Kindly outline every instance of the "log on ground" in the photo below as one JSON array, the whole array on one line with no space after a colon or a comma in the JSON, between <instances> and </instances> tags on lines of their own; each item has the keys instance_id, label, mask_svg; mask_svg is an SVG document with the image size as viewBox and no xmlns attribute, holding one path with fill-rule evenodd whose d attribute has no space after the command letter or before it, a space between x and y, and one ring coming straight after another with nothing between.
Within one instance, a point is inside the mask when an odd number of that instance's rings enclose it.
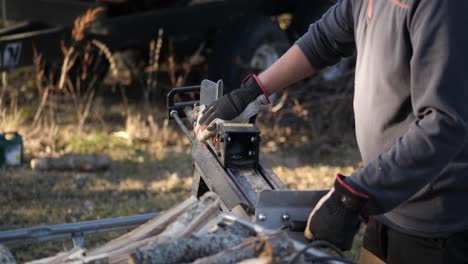
<instances>
[{"instance_id":1,"label":"log on ground","mask_svg":"<svg viewBox=\"0 0 468 264\"><path fill-rule=\"evenodd\" d=\"M59 171L98 171L107 170L110 166L111 161L107 156L101 155L86 155L72 154L69 154L58 157L52 158L45 158L33 159L31 162L31 167L33 170L44 171L56 170Z\"/></svg>"}]
</instances>

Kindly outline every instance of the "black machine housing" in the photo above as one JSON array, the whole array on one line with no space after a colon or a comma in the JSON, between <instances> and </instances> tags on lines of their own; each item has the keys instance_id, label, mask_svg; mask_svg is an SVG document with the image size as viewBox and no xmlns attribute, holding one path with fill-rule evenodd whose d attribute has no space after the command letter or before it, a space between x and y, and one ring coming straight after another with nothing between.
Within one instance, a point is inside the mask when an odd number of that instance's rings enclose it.
<instances>
[{"instance_id":1,"label":"black machine housing","mask_svg":"<svg viewBox=\"0 0 468 264\"><path fill-rule=\"evenodd\" d=\"M252 124L248 123L225 123L218 126L218 132L215 138L215 148L217 153L218 159L224 168L257 168L259 158L260 136L260 132L258 128Z\"/></svg>"}]
</instances>

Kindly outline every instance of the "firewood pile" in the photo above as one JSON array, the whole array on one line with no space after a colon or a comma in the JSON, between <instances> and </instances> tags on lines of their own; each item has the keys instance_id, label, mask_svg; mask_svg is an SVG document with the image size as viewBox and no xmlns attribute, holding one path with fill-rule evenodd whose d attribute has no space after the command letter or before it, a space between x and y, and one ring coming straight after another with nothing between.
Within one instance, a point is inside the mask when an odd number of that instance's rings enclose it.
<instances>
[{"instance_id":1,"label":"firewood pile","mask_svg":"<svg viewBox=\"0 0 468 264\"><path fill-rule=\"evenodd\" d=\"M227 220L224 213L220 211L220 199L215 193L207 193L199 199L192 197L163 213L132 231L97 248L89 250L78 248L74 248L67 252L60 253L55 256L30 262L34 264L45 263L96 263L195 263L199 264L218 263L288 263L297 251L295 244L283 230L267 231L246 224L242 221L235 221L236 217L230 217L231 221Z\"/></svg>"}]
</instances>

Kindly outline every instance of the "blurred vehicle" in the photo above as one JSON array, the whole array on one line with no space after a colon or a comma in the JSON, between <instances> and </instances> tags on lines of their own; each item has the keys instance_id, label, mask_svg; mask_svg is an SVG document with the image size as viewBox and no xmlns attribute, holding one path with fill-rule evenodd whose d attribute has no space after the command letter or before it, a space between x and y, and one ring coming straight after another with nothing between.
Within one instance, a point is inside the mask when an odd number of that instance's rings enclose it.
<instances>
[{"instance_id":1,"label":"blurred vehicle","mask_svg":"<svg viewBox=\"0 0 468 264\"><path fill-rule=\"evenodd\" d=\"M149 42L157 37L159 29L164 29L164 37L171 36L171 41L178 58L188 58L203 44L203 48L199 55L204 58L195 62L208 66L208 79L223 79L227 87L237 86L247 72L258 72L272 64L291 44L295 39L306 31L309 24L320 17L325 10L334 3L330 0L292 0L288 1L274 0L101 0L1 0L0 13L4 21L16 21L12 26L7 26L0 30L0 70L7 70L33 64L33 48L41 53L44 59L51 61L58 60L63 57L60 47L62 41L69 41L75 19L90 9L100 6L105 10L93 23L85 37L100 40L114 53L132 49L138 51L140 58L147 59ZM162 56L168 53L169 48L162 48ZM160 71L169 70L167 66L161 64Z\"/></svg>"}]
</instances>

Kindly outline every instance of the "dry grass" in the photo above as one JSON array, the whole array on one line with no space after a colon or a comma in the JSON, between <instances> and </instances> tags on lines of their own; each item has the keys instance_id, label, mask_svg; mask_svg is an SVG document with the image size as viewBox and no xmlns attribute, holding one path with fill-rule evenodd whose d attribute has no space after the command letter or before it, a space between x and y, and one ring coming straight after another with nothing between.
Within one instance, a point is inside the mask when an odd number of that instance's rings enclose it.
<instances>
[{"instance_id":1,"label":"dry grass","mask_svg":"<svg viewBox=\"0 0 468 264\"><path fill-rule=\"evenodd\" d=\"M68 43L62 42L61 48L63 55L63 59L59 76L57 79L55 69L46 69L47 62L44 61L41 54L34 49L34 57L35 79L37 91L40 99L33 120L34 128L40 124L51 127L56 126L56 112L63 110L72 111L76 114L78 132L80 133L91 112L96 94L106 73L109 65L111 69L111 74L116 74L115 61L108 48L102 43L96 40L89 40L85 38L85 33L97 18L105 9L99 7L89 10L84 14L76 19L74 25L72 32L72 42ZM60 106L73 104L73 106L66 108Z\"/></svg>"},{"instance_id":2,"label":"dry grass","mask_svg":"<svg viewBox=\"0 0 468 264\"><path fill-rule=\"evenodd\" d=\"M16 89L18 88L16 83L10 84L8 80L10 75L6 72L2 72L1 77L2 81L2 85L0 88L0 133L3 132L19 131L24 123L26 118L23 109L19 109L18 102L21 99L19 93Z\"/></svg>"},{"instance_id":3,"label":"dry grass","mask_svg":"<svg viewBox=\"0 0 468 264\"><path fill-rule=\"evenodd\" d=\"M97 18L104 10L104 8L102 7L98 7L93 9L88 10L85 14L77 18L74 22L74 27L72 31L72 38L76 41L81 41L85 38L85 33L92 24Z\"/></svg>"},{"instance_id":4,"label":"dry grass","mask_svg":"<svg viewBox=\"0 0 468 264\"><path fill-rule=\"evenodd\" d=\"M12 131L16 131L20 130L21 127L24 122L24 116L19 111L15 111L11 113L5 110L5 109L1 109L3 110L0 110L0 125L1 131L7 132Z\"/></svg>"}]
</instances>

